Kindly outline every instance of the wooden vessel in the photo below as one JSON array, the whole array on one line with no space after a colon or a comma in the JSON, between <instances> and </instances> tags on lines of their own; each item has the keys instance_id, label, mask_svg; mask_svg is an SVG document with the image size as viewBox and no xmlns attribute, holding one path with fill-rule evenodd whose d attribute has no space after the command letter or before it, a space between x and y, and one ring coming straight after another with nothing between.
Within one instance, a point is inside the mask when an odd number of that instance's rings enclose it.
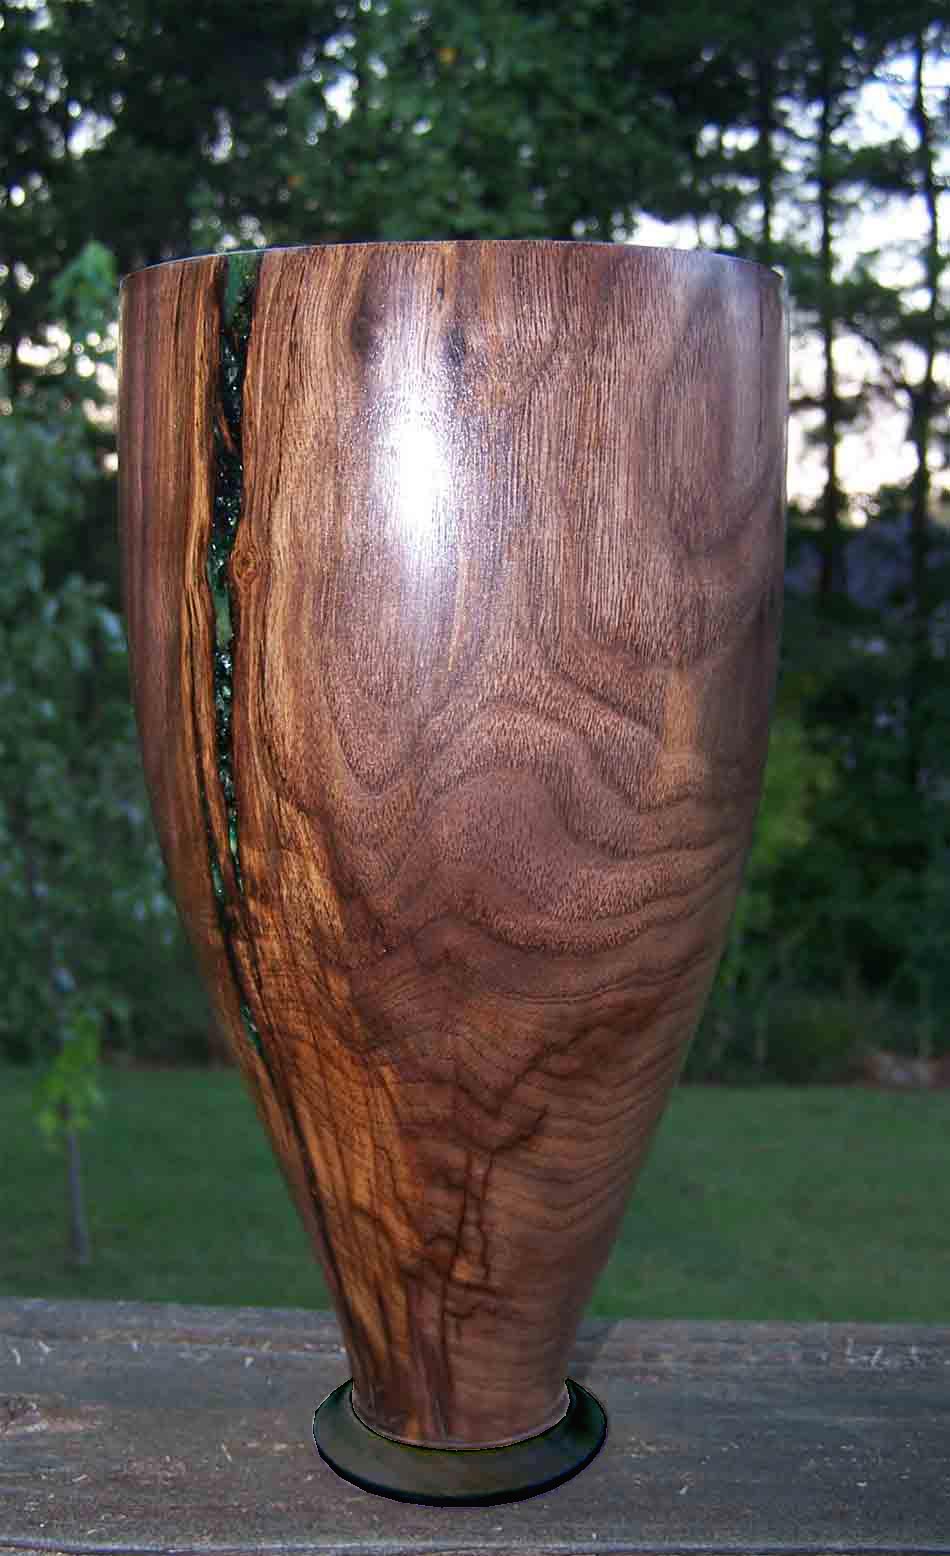
<instances>
[{"instance_id":1,"label":"wooden vessel","mask_svg":"<svg viewBox=\"0 0 950 1556\"><path fill-rule=\"evenodd\" d=\"M131 275L122 286L120 377L121 539L132 686L147 782L168 873L222 1029L244 1073L328 1282L353 1374L316 1412L317 1448L346 1479L404 1501L491 1503L531 1495L575 1474L601 1447L607 1425L598 1402L565 1376L566 1358L709 991L734 907L759 799L776 671L783 579L787 350L783 283L770 269L712 254L569 242L471 241L303 247L170 262Z\"/></svg>"}]
</instances>

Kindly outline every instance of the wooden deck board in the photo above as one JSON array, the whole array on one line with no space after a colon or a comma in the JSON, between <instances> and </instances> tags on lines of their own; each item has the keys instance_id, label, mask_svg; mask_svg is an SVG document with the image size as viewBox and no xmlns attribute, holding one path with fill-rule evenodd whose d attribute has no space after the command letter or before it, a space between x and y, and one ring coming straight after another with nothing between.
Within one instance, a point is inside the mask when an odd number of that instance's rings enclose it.
<instances>
[{"instance_id":1,"label":"wooden deck board","mask_svg":"<svg viewBox=\"0 0 950 1556\"><path fill-rule=\"evenodd\" d=\"M314 1407L349 1374L336 1320L331 1314L124 1303L66 1303L0 1301L0 1551L238 1556L285 1553L518 1553L739 1553L950 1553L950 1327L585 1321L569 1373L599 1397L609 1417L608 1443L594 1462L571 1482L519 1504L455 1510L400 1503L368 1494L338 1478L317 1455L310 1434Z\"/></svg>"}]
</instances>

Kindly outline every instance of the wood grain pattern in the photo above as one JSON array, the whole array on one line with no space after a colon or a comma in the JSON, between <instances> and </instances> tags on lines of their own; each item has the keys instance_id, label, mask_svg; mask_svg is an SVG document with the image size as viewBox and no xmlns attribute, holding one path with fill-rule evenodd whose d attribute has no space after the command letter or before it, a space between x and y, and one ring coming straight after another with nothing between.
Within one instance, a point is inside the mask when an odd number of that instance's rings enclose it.
<instances>
[{"instance_id":1,"label":"wood grain pattern","mask_svg":"<svg viewBox=\"0 0 950 1556\"><path fill-rule=\"evenodd\" d=\"M611 1430L605 1449L578 1478L545 1496L497 1509L385 1504L337 1478L315 1453L305 1431L313 1401L347 1377L339 1327L330 1313L135 1303L0 1300L0 1551L27 1556L326 1556L575 1556L837 1556L950 1556L950 1326L582 1320L567 1366L606 1404Z\"/></svg>"},{"instance_id":2,"label":"wood grain pattern","mask_svg":"<svg viewBox=\"0 0 950 1556\"><path fill-rule=\"evenodd\" d=\"M565 1371L576 1328L613 1243L636 1174L708 994L736 898L758 803L776 669L784 554L786 335L781 281L771 270L718 256L580 243L443 242L327 246L174 262L132 275L122 289L120 434L123 570L133 689L149 791L171 882L205 979L326 1273L352 1366L356 1412L377 1432L436 1447L496 1445L540 1432L565 1413Z\"/></svg>"}]
</instances>

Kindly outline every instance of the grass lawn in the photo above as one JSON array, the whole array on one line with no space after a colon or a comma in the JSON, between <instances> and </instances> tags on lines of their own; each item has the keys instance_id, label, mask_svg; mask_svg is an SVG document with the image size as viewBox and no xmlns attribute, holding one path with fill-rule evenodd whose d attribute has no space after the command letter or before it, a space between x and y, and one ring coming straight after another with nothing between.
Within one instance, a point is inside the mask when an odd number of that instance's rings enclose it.
<instances>
[{"instance_id":1,"label":"grass lawn","mask_svg":"<svg viewBox=\"0 0 950 1556\"><path fill-rule=\"evenodd\" d=\"M845 1088L735 1090L691 1087L676 1091L589 1308L590 1315L656 1317L947 1322L950 1309L950 1100L947 1094L894 1094ZM66 1264L65 1161L43 1145L30 1114L31 1074L0 1068L0 1295L330 1308L327 1292L238 1074L226 1071L104 1071L107 1109L83 1141L94 1263L81 1272Z\"/></svg>"}]
</instances>

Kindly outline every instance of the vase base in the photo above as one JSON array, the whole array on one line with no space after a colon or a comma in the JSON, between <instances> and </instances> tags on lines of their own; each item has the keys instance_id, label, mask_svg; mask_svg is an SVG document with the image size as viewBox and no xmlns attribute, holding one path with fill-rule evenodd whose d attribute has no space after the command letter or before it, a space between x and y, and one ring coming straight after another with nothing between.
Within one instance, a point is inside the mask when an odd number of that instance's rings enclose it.
<instances>
[{"instance_id":1,"label":"vase base","mask_svg":"<svg viewBox=\"0 0 950 1556\"><path fill-rule=\"evenodd\" d=\"M567 1481L587 1466L603 1446L607 1435L607 1416L597 1399L579 1384L568 1378L566 1384L570 1402L565 1416L552 1427L534 1437L499 1448L475 1449L440 1449L397 1443L372 1431L356 1416L351 1403L352 1378L330 1393L314 1414L313 1437L321 1458L344 1479L371 1493L404 1502L441 1506L488 1506L530 1498Z\"/></svg>"}]
</instances>

